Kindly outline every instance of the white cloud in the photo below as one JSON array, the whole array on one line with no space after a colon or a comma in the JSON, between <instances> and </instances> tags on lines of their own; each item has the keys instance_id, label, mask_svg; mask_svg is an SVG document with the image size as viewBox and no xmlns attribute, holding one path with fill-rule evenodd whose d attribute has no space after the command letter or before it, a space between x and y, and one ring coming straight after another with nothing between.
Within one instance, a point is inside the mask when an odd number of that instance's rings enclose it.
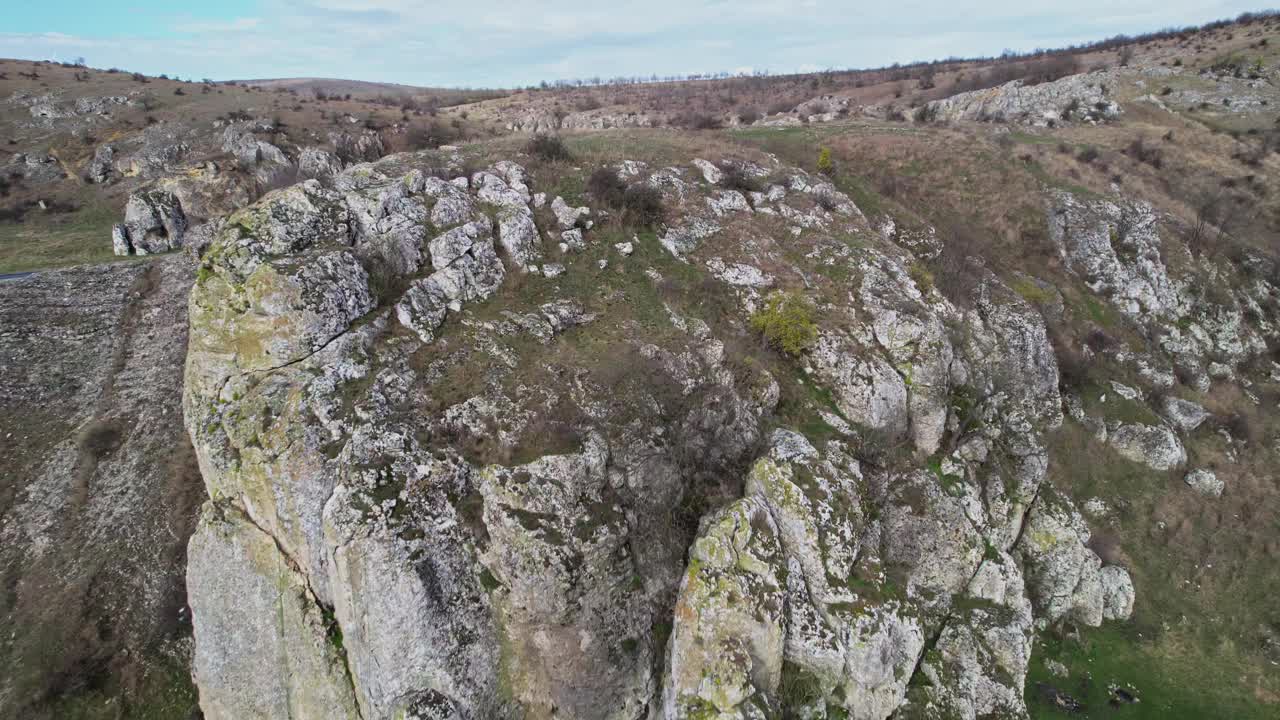
<instances>
[{"instance_id":1,"label":"white cloud","mask_svg":"<svg viewBox=\"0 0 1280 720\"><path fill-rule=\"evenodd\" d=\"M190 34L209 33L235 32L251 30L259 27L262 23L262 18L244 17L225 22L192 22L176 24L173 28L177 32Z\"/></svg>"},{"instance_id":2,"label":"white cloud","mask_svg":"<svg viewBox=\"0 0 1280 720\"><path fill-rule=\"evenodd\" d=\"M1007 47L1025 50L1228 17L1248 8L1233 0L1128 0L1121 6L1111 0L1080 0L1068 7L1055 0L994 0L976 8L938 0L900 0L896 3L766 0L649 0L644 3L601 3L582 0L547 0L521 4L461 3L432 0L264 0L254 16L213 20L176 17L170 20L171 38L115 36L73 37L52 26L46 33L0 33L0 55L36 58L83 54L92 65L224 79L301 75L344 77L428 85L514 86L562 78L732 70L809 71L837 67L865 67L955 55L995 54Z\"/></svg>"}]
</instances>

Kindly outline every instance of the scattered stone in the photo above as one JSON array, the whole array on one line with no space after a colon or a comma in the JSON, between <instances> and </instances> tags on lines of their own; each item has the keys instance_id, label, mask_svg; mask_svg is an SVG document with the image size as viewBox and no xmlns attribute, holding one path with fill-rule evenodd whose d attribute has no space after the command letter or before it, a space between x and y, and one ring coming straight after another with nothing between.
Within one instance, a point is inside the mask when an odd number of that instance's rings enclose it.
<instances>
[{"instance_id":1,"label":"scattered stone","mask_svg":"<svg viewBox=\"0 0 1280 720\"><path fill-rule=\"evenodd\" d=\"M1200 426L1204 421L1210 417L1210 413L1199 404L1171 396L1166 396L1163 401L1161 410L1164 417L1172 423L1180 430L1184 432L1191 432Z\"/></svg>"},{"instance_id":2,"label":"scattered stone","mask_svg":"<svg viewBox=\"0 0 1280 720\"><path fill-rule=\"evenodd\" d=\"M1109 433L1107 440L1121 456L1131 461L1144 464L1158 471L1170 470L1184 465L1187 459L1186 451L1175 433L1165 425L1124 424Z\"/></svg>"},{"instance_id":3,"label":"scattered stone","mask_svg":"<svg viewBox=\"0 0 1280 720\"><path fill-rule=\"evenodd\" d=\"M1202 495L1213 497L1219 497L1223 494L1225 487L1224 481L1218 478L1213 471L1205 469L1198 469L1188 473L1184 478L1184 482Z\"/></svg>"},{"instance_id":4,"label":"scattered stone","mask_svg":"<svg viewBox=\"0 0 1280 720\"><path fill-rule=\"evenodd\" d=\"M746 197L741 192L734 190L722 190L707 198L707 204L718 218L732 212L751 212L752 208Z\"/></svg>"},{"instance_id":5,"label":"scattered stone","mask_svg":"<svg viewBox=\"0 0 1280 720\"><path fill-rule=\"evenodd\" d=\"M723 173L720 169L710 162L706 160L698 158L693 160L692 164L699 169L705 181L711 184L719 184L723 178Z\"/></svg>"},{"instance_id":6,"label":"scattered stone","mask_svg":"<svg viewBox=\"0 0 1280 720\"><path fill-rule=\"evenodd\" d=\"M567 250L579 251L585 249L585 243L582 230L577 228L561 232L562 246Z\"/></svg>"},{"instance_id":7,"label":"scattered stone","mask_svg":"<svg viewBox=\"0 0 1280 720\"><path fill-rule=\"evenodd\" d=\"M550 207L558 222L561 228L567 230L578 226L579 220L590 213L590 208L584 206L575 208L569 206L562 197L557 196L552 202Z\"/></svg>"}]
</instances>

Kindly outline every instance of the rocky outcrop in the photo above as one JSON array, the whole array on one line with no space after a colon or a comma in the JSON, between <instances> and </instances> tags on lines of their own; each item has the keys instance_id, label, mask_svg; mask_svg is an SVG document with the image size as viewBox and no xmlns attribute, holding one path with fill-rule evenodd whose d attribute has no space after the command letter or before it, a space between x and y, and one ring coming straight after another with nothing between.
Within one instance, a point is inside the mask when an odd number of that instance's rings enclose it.
<instances>
[{"instance_id":1,"label":"rocky outcrop","mask_svg":"<svg viewBox=\"0 0 1280 720\"><path fill-rule=\"evenodd\" d=\"M330 183L336 175L341 172L343 165L338 156L322 148L314 147L307 147L302 150L298 159L298 175L301 180L314 179Z\"/></svg>"},{"instance_id":2,"label":"rocky outcrop","mask_svg":"<svg viewBox=\"0 0 1280 720\"><path fill-rule=\"evenodd\" d=\"M280 148L270 142L258 138L254 133L275 129L258 123L233 123L224 128L222 135L222 151L231 155L240 167L253 175L261 187L273 187L297 176L297 168L292 159Z\"/></svg>"},{"instance_id":3,"label":"rocky outcrop","mask_svg":"<svg viewBox=\"0 0 1280 720\"><path fill-rule=\"evenodd\" d=\"M638 112L620 112L606 108L586 111L565 112L557 108L543 109L522 109L504 120L507 131L525 133L552 133L564 130L602 130L614 128L634 128L657 127L665 124L665 119Z\"/></svg>"},{"instance_id":4,"label":"rocky outcrop","mask_svg":"<svg viewBox=\"0 0 1280 720\"><path fill-rule=\"evenodd\" d=\"M1134 592L1128 573L1121 568L1112 566L1104 567L1102 561L1088 546L1091 534L1083 518L1060 497L1047 493L1029 514L1023 542L1020 546L1028 582L1028 593L1038 612L1053 622L1066 616L1086 625L1097 626L1105 619L1126 619L1132 610Z\"/></svg>"},{"instance_id":5,"label":"rocky outcrop","mask_svg":"<svg viewBox=\"0 0 1280 720\"><path fill-rule=\"evenodd\" d=\"M1035 622L1074 619L1090 624L1128 616L1135 596L1125 570L1101 565L1078 513L1044 486L1048 460L1041 436L1062 422L1055 356L1040 314L983 267L963 309L912 278L909 250L839 242L832 233L871 230L848 196L799 170L751 168L788 178L748 199L683 169L631 165L630 181L665 189L673 219L660 238L599 246L583 209L553 198L550 213L564 248L543 247L529 174L509 161L452 180L429 174L426 156L398 155L280 190L216 223L192 292L184 413L210 497L190 546L196 677L205 716L516 717L763 717L789 713L883 720L908 707L931 713L1025 716L1022 694ZM762 437L781 396L780 380L758 363L737 359L710 325L663 300L668 275L705 277L700 293L723 293L731 329L760 307L762 292L804 272L797 256L829 268L845 305L825 304L813 347L793 362L827 401L810 409L819 438L784 428ZM770 213L792 230L786 255L765 241L727 242L722 232ZM606 271L627 280L626 302L592 282L565 284L563 274ZM618 346L620 354L564 364L559 353ZM665 269L629 266L644 257Z\"/></svg>"},{"instance_id":6,"label":"rocky outcrop","mask_svg":"<svg viewBox=\"0 0 1280 720\"><path fill-rule=\"evenodd\" d=\"M112 231L113 250L116 255L146 255L170 251L182 247L184 235L188 227L186 216L180 203L173 193L162 190L148 190L131 195L126 205L124 222L115 226Z\"/></svg>"},{"instance_id":7,"label":"rocky outcrop","mask_svg":"<svg viewBox=\"0 0 1280 720\"><path fill-rule=\"evenodd\" d=\"M189 157L198 141L197 134L193 129L174 122L166 122L146 127L141 133L114 144L115 154L114 165L117 172L126 177L140 176L146 178L156 178L170 174Z\"/></svg>"},{"instance_id":8,"label":"rocky outcrop","mask_svg":"<svg viewBox=\"0 0 1280 720\"><path fill-rule=\"evenodd\" d=\"M1191 386L1202 393L1211 383L1210 370L1216 365L1220 375L1230 375L1231 367L1266 350L1267 340L1263 333L1275 334L1276 328L1271 323L1248 323L1246 316L1262 318L1257 299L1268 297L1272 286L1264 280L1221 292L1210 291L1210 286L1223 287L1223 277L1214 275L1220 271L1170 273L1163 254L1185 251L1160 236L1160 217L1150 205L1122 198L1085 200L1063 192L1052 192L1049 203L1050 234L1067 266L1122 316L1138 325L1159 350L1158 357L1143 358L1144 373L1151 377L1153 368L1173 366L1191 378Z\"/></svg>"},{"instance_id":9,"label":"rocky outcrop","mask_svg":"<svg viewBox=\"0 0 1280 720\"><path fill-rule=\"evenodd\" d=\"M1043 126L1074 122L1101 122L1119 115L1122 109L1110 96L1108 87L1117 81L1112 73L1103 71L1088 74L1072 75L1053 81L1031 85L1015 80L993 88L962 93L927 103L923 116L933 120L946 121L998 121Z\"/></svg>"},{"instance_id":10,"label":"rocky outcrop","mask_svg":"<svg viewBox=\"0 0 1280 720\"><path fill-rule=\"evenodd\" d=\"M348 164L352 164L375 161L385 155L385 150L381 135L375 131L365 130L354 134L342 131L328 133L328 138L338 158Z\"/></svg>"},{"instance_id":11,"label":"rocky outcrop","mask_svg":"<svg viewBox=\"0 0 1280 720\"><path fill-rule=\"evenodd\" d=\"M55 156L44 154L35 154L15 153L0 171L10 178L20 177L24 182L39 185L54 183L60 181L66 177L66 173Z\"/></svg>"},{"instance_id":12,"label":"rocky outcrop","mask_svg":"<svg viewBox=\"0 0 1280 720\"><path fill-rule=\"evenodd\" d=\"M89 182L97 184L104 184L110 181L115 174L114 161L114 148L109 145L98 146L84 176Z\"/></svg>"}]
</instances>

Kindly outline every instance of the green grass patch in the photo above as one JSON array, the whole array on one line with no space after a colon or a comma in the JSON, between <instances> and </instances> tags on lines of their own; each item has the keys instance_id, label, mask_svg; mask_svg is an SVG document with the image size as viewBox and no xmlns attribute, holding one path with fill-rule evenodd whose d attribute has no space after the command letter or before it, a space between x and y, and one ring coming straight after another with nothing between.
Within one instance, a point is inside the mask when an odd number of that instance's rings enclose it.
<instances>
[{"instance_id":1,"label":"green grass patch","mask_svg":"<svg viewBox=\"0 0 1280 720\"><path fill-rule=\"evenodd\" d=\"M1016 280L1012 283L1012 289L1030 303L1034 305L1044 305L1050 303L1053 299L1051 292L1047 289L1030 280L1021 278Z\"/></svg>"},{"instance_id":2,"label":"green grass patch","mask_svg":"<svg viewBox=\"0 0 1280 720\"><path fill-rule=\"evenodd\" d=\"M1280 588L1273 560L1257 543L1257 533L1267 530L1242 523L1239 517L1213 520L1220 514L1182 486L1180 472L1161 473L1123 460L1070 420L1050 438L1050 482L1081 506L1087 498L1100 497L1113 509L1113 520L1092 520L1093 543L1102 556L1129 569L1136 591L1134 614L1127 622L1106 622L1100 629L1080 628L1080 640L1049 634L1036 645L1025 694L1033 718L1276 718L1280 672L1262 653L1261 629L1277 624L1274 599ZM1036 684L1047 682L1085 706L1079 714L1062 713ZM1140 703L1111 705L1107 685L1131 686ZM1070 671L1069 679L1053 678L1044 665L1049 658L1066 665Z\"/></svg>"},{"instance_id":3,"label":"green grass patch","mask_svg":"<svg viewBox=\"0 0 1280 720\"><path fill-rule=\"evenodd\" d=\"M119 221L119 211L104 205L90 205L70 213L59 214L36 211L28 212L23 223L0 222L0 273L18 272L31 270L108 262L123 259L113 254L111 235L112 225Z\"/></svg>"},{"instance_id":4,"label":"green grass patch","mask_svg":"<svg viewBox=\"0 0 1280 720\"><path fill-rule=\"evenodd\" d=\"M1203 665L1188 666L1170 663L1162 653L1158 643L1134 624L1109 623L1097 629L1084 629L1080 640L1061 638L1048 633L1038 639L1028 673L1025 694L1031 718L1038 720L1079 720L1083 718L1105 718L1119 720L1206 720L1215 718L1241 720L1274 720L1279 709L1258 702L1239 687L1229 669L1206 658ZM1044 685L1051 686L1082 705L1080 712L1070 712L1055 705L1046 694ZM1111 687L1120 687L1133 694L1139 702L1112 701ZM1056 677L1046 667L1047 660L1054 660L1068 668L1069 677Z\"/></svg>"},{"instance_id":5,"label":"green grass patch","mask_svg":"<svg viewBox=\"0 0 1280 720\"><path fill-rule=\"evenodd\" d=\"M1053 146L1057 144L1058 140L1051 136L1028 133L1028 132L1015 130L1008 133L1007 137L1014 142L1023 144Z\"/></svg>"},{"instance_id":6,"label":"green grass patch","mask_svg":"<svg viewBox=\"0 0 1280 720\"><path fill-rule=\"evenodd\" d=\"M45 716L62 720L118 720L123 717L132 720L183 720L198 715L198 694L188 669L167 658L159 664L142 670L140 678L135 678L136 687L127 692L113 675L105 685L57 697L43 706L50 714Z\"/></svg>"},{"instance_id":7,"label":"green grass patch","mask_svg":"<svg viewBox=\"0 0 1280 720\"><path fill-rule=\"evenodd\" d=\"M1097 325L1108 328L1116 327L1120 322L1116 311L1104 302L1090 294L1085 293L1081 300L1081 307L1087 317Z\"/></svg>"},{"instance_id":8,"label":"green grass patch","mask_svg":"<svg viewBox=\"0 0 1280 720\"><path fill-rule=\"evenodd\" d=\"M1131 400L1125 398L1108 385L1090 382L1081 389L1080 394L1086 413L1092 416L1100 416L1109 421L1116 421L1129 424L1157 425L1161 422L1157 415L1139 399Z\"/></svg>"}]
</instances>

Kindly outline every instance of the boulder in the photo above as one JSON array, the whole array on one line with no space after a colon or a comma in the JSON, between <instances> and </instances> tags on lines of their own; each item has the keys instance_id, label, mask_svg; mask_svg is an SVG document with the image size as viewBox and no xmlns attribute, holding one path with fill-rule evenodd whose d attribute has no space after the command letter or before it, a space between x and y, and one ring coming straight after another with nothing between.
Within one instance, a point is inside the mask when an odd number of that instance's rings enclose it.
<instances>
[{"instance_id":1,"label":"boulder","mask_svg":"<svg viewBox=\"0 0 1280 720\"><path fill-rule=\"evenodd\" d=\"M330 182L342 169L342 163L336 155L322 148L316 147L305 147L299 155L298 164L298 175L300 179L315 179L325 182Z\"/></svg>"},{"instance_id":2,"label":"boulder","mask_svg":"<svg viewBox=\"0 0 1280 720\"><path fill-rule=\"evenodd\" d=\"M1123 457L1133 462L1144 464L1155 470L1162 471L1174 469L1185 464L1187 460L1186 452L1181 442L1171 429L1163 425L1126 424L1109 432L1107 441Z\"/></svg>"},{"instance_id":3,"label":"boulder","mask_svg":"<svg viewBox=\"0 0 1280 720\"><path fill-rule=\"evenodd\" d=\"M566 203L562 197L558 196L552 200L550 207L558 222L562 230L567 230L576 227L581 218L590 214L590 208L586 207L571 207Z\"/></svg>"},{"instance_id":4,"label":"boulder","mask_svg":"<svg viewBox=\"0 0 1280 720\"><path fill-rule=\"evenodd\" d=\"M707 183L715 185L720 183L723 178L723 172L716 166L710 162L700 158L692 160L692 164L701 172L703 178Z\"/></svg>"},{"instance_id":5,"label":"boulder","mask_svg":"<svg viewBox=\"0 0 1280 720\"><path fill-rule=\"evenodd\" d=\"M1125 569L1117 566L1106 566L1101 569L1101 580L1103 600L1103 620L1127 620L1132 614L1135 598L1135 590L1129 574Z\"/></svg>"},{"instance_id":6,"label":"boulder","mask_svg":"<svg viewBox=\"0 0 1280 720\"><path fill-rule=\"evenodd\" d=\"M188 225L181 204L173 193L161 190L147 190L131 195L126 205L124 222L115 226L112 231L113 249L116 255L146 255L169 251L181 247Z\"/></svg>"},{"instance_id":7,"label":"boulder","mask_svg":"<svg viewBox=\"0 0 1280 720\"><path fill-rule=\"evenodd\" d=\"M381 136L377 131L365 130L354 134L344 131L335 131L328 134L329 143L333 146L335 155L346 164L353 164L378 160L386 153Z\"/></svg>"},{"instance_id":8,"label":"boulder","mask_svg":"<svg viewBox=\"0 0 1280 720\"><path fill-rule=\"evenodd\" d=\"M1211 497L1220 497L1224 491L1225 487L1224 481L1217 477L1215 472L1205 469L1198 469L1188 473L1184 478L1185 483L1200 494Z\"/></svg>"},{"instance_id":9,"label":"boulder","mask_svg":"<svg viewBox=\"0 0 1280 720\"><path fill-rule=\"evenodd\" d=\"M114 148L109 145L101 145L95 151L94 156L90 162L85 174L86 180L96 184L106 184L115 176L114 159Z\"/></svg>"},{"instance_id":10,"label":"boulder","mask_svg":"<svg viewBox=\"0 0 1280 720\"><path fill-rule=\"evenodd\" d=\"M1167 396L1163 399L1161 410L1164 417L1182 432L1189 432L1194 430L1210 417L1210 413L1197 403L1171 396Z\"/></svg>"}]
</instances>

